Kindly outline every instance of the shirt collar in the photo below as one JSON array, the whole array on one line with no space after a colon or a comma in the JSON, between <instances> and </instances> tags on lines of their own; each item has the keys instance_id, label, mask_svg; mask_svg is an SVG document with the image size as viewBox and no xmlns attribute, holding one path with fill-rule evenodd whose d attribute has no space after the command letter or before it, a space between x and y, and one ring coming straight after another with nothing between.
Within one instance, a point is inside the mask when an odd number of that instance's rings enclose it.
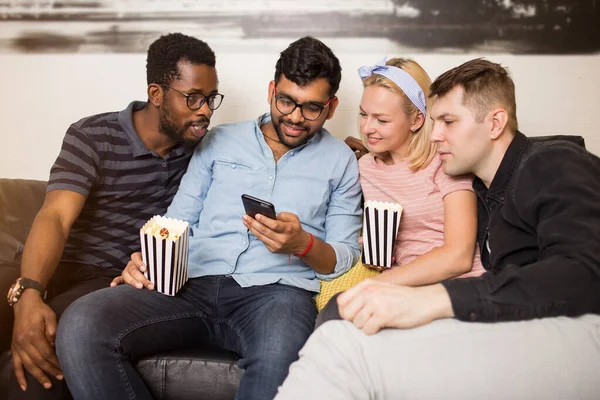
<instances>
[{"instance_id":1,"label":"shirt collar","mask_svg":"<svg viewBox=\"0 0 600 400\"><path fill-rule=\"evenodd\" d=\"M514 172L520 160L527 143L527 137L519 131L517 131L507 150L488 190L480 178L475 178L473 182L473 187L476 192L484 197L493 198L500 201L503 201L506 190L512 178Z\"/></svg>"}]
</instances>

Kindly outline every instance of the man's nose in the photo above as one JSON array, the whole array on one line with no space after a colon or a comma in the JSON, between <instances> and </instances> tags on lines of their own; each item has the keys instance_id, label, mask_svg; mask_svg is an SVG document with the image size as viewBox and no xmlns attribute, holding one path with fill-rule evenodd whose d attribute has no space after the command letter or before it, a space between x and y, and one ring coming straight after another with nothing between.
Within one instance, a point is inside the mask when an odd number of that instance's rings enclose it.
<instances>
[{"instance_id":1,"label":"man's nose","mask_svg":"<svg viewBox=\"0 0 600 400\"><path fill-rule=\"evenodd\" d=\"M205 101L203 105L197 110L195 112L196 115L199 116L205 116L205 117L210 119L213 113L213 110L211 110L208 104L208 101Z\"/></svg>"},{"instance_id":2,"label":"man's nose","mask_svg":"<svg viewBox=\"0 0 600 400\"><path fill-rule=\"evenodd\" d=\"M445 141L444 140L443 130L440 124L436 124L434 123L431 133L430 142L434 143Z\"/></svg>"},{"instance_id":3,"label":"man's nose","mask_svg":"<svg viewBox=\"0 0 600 400\"><path fill-rule=\"evenodd\" d=\"M287 117L291 122L295 123L299 123L303 121L304 119L303 115L302 114L301 107L297 107L291 112L293 113L288 114Z\"/></svg>"}]
</instances>

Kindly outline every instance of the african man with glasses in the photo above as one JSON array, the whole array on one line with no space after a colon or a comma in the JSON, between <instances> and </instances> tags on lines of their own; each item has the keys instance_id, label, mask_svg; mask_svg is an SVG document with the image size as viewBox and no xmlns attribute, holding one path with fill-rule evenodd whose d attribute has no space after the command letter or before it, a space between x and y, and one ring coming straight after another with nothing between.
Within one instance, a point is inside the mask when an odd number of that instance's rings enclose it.
<instances>
[{"instance_id":1,"label":"african man with glasses","mask_svg":"<svg viewBox=\"0 0 600 400\"><path fill-rule=\"evenodd\" d=\"M205 88L197 87L183 79L175 79L170 85L160 84L154 89L161 92L163 101L160 116L160 129L174 140L182 140L190 145L194 145L206 134L212 112L220 106L224 96L218 93L215 85L205 96ZM195 66L187 62L181 62L179 68L183 75L194 72ZM169 91L174 92L174 96L169 96ZM174 85L181 86L178 90ZM183 102L181 96L186 100Z\"/></svg>"},{"instance_id":2,"label":"african man with glasses","mask_svg":"<svg viewBox=\"0 0 600 400\"><path fill-rule=\"evenodd\" d=\"M69 398L63 379L62 364L55 353L54 340L61 340L60 334L56 335L57 321L72 302L88 293L107 287L116 276L120 276L132 253L139 249L139 229L151 216L164 214L175 194L197 144L206 133L213 112L220 103L214 53L205 42L178 32L161 37L150 45L147 56L147 102L133 101L125 110L86 117L71 125L66 132L60 153L50 172L45 201L36 218L26 242L21 261L0 265L0 292L9 293L8 302L0 306L0 343L2 352L11 345L14 374L8 399L55 399ZM173 91L165 91L166 86L186 94L187 100Z\"/></svg>"},{"instance_id":3,"label":"african man with glasses","mask_svg":"<svg viewBox=\"0 0 600 400\"><path fill-rule=\"evenodd\" d=\"M237 353L240 358L238 364L244 371L236 399L271 399L287 375L289 367L313 329L317 312L313 297L320 289L319 279L335 277L349 269L359 256L358 235L361 223L361 195L356 158L350 149L323 128L325 121L333 116L338 103L336 95L341 78L340 62L326 45L314 38L306 37L296 41L283 51L276 65L274 80L269 83L268 101L270 112L250 121L222 125L211 129L196 149L177 193L166 215L189 222L191 228L188 269L190 278L174 298L157 293L141 271L144 267L139 253L133 255L132 260L110 288L81 299L68 310L60 324L58 350L66 377L77 399L150 399L150 393L133 367L133 359L155 351L206 345L216 346ZM172 83L166 92L187 100L173 105L172 115L186 112L181 107L217 106L221 97L215 92L203 91L201 96ZM279 213L274 220L258 214L253 218L245 214L241 197L243 193L272 202Z\"/></svg>"}]
</instances>

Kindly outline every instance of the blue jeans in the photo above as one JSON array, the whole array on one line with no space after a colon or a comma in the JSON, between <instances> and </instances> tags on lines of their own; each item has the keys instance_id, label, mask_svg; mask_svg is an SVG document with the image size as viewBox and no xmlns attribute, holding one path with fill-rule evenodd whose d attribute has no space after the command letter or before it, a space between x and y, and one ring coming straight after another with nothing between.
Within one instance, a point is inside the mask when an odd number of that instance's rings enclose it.
<instances>
[{"instance_id":1,"label":"blue jeans","mask_svg":"<svg viewBox=\"0 0 600 400\"><path fill-rule=\"evenodd\" d=\"M69 387L75 399L152 399L151 395L133 366L138 359L163 351L193 347L201 344L215 346L235 352L241 357L238 364L244 371L236 399L272 399L288 373L289 365L298 358L298 353L313 330L317 311L311 292L290 286L278 284L242 288L229 276L209 276L189 280L177 296L172 297L144 289L136 289L128 285L104 289L81 298L69 307L60 320L56 343L58 356Z\"/></svg>"}]
</instances>

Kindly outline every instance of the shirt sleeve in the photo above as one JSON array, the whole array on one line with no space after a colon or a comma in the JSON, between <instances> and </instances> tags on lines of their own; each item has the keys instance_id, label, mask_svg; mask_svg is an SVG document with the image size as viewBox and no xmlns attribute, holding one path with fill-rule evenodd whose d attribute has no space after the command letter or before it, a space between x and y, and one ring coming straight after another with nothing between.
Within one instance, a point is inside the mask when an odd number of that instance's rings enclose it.
<instances>
[{"instance_id":1,"label":"shirt sleeve","mask_svg":"<svg viewBox=\"0 0 600 400\"><path fill-rule=\"evenodd\" d=\"M526 265L507 265L498 273L487 272L480 277L451 280L443 283L449 294L456 318L467 321L482 321L486 322L517 320L566 315L572 317L587 313L600 313L600 180L597 173L600 167L600 161L597 157L566 145L553 146L549 150L532 156L515 175L514 188L506 201L514 202L518 211L515 217L519 218L534 230L538 241L538 260Z\"/></svg>"},{"instance_id":2,"label":"shirt sleeve","mask_svg":"<svg viewBox=\"0 0 600 400\"><path fill-rule=\"evenodd\" d=\"M437 157L431 162L436 164L433 177L434 183L439 189L442 195L442 198L451 193L462 190L473 191L472 185L473 179L472 175L448 176L443 172L441 160Z\"/></svg>"},{"instance_id":3,"label":"shirt sleeve","mask_svg":"<svg viewBox=\"0 0 600 400\"><path fill-rule=\"evenodd\" d=\"M71 126L66 132L59 155L51 168L47 191L60 190L68 190L79 193L87 197L96 183L100 166L100 158L93 141L89 137L73 126Z\"/></svg>"},{"instance_id":4,"label":"shirt sleeve","mask_svg":"<svg viewBox=\"0 0 600 400\"><path fill-rule=\"evenodd\" d=\"M192 226L198 223L204 204L204 200L212 183L212 176L211 167L207 161L209 159L210 149L208 145L212 140L214 134L210 132L207 135L195 149L189 163L188 168L182 178L177 192L167 210L166 217L187 221Z\"/></svg>"},{"instance_id":5,"label":"shirt sleeve","mask_svg":"<svg viewBox=\"0 0 600 400\"><path fill-rule=\"evenodd\" d=\"M328 275L316 274L318 279L332 279L344 273L357 262L360 251L358 240L361 223L362 209L361 205L362 195L358 174L358 168L355 156L349 148L340 155L340 162L346 158L345 166L341 179L333 191L328 207L325 224L326 242L332 246L336 255L336 264L333 273Z\"/></svg>"}]
</instances>

